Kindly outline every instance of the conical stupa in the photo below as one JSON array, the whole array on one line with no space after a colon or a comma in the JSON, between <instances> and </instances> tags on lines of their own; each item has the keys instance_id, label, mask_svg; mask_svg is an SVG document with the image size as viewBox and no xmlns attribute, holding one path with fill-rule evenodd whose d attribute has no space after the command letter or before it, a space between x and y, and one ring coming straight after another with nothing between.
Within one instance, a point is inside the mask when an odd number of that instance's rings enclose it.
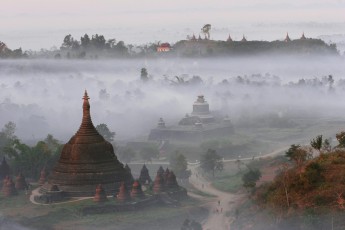
<instances>
[{"instance_id":1,"label":"conical stupa","mask_svg":"<svg viewBox=\"0 0 345 230\"><path fill-rule=\"evenodd\" d=\"M122 182L118 193L116 198L117 198L118 201L123 202L129 201L131 199L130 194L125 185L125 182Z\"/></svg>"},{"instance_id":2,"label":"conical stupa","mask_svg":"<svg viewBox=\"0 0 345 230\"><path fill-rule=\"evenodd\" d=\"M105 192L101 184L99 184L96 189L96 191L95 195L93 199L96 202L103 202L107 201L107 197Z\"/></svg>"},{"instance_id":3,"label":"conical stupa","mask_svg":"<svg viewBox=\"0 0 345 230\"><path fill-rule=\"evenodd\" d=\"M175 174L174 175L173 171L170 171L166 181L166 188L169 189L177 189L179 187L177 182Z\"/></svg>"},{"instance_id":4,"label":"conical stupa","mask_svg":"<svg viewBox=\"0 0 345 230\"><path fill-rule=\"evenodd\" d=\"M164 184L164 180L163 173L160 172L160 170L158 170L157 173L154 183L153 188L154 193L159 193L164 192L165 188L164 190L165 185Z\"/></svg>"},{"instance_id":5,"label":"conical stupa","mask_svg":"<svg viewBox=\"0 0 345 230\"><path fill-rule=\"evenodd\" d=\"M150 184L152 181L151 177L149 176L149 172L145 164L144 164L142 168L140 173L139 182L142 184Z\"/></svg>"},{"instance_id":6,"label":"conical stupa","mask_svg":"<svg viewBox=\"0 0 345 230\"><path fill-rule=\"evenodd\" d=\"M143 198L145 195L142 190L140 182L137 180L135 180L132 186L131 192L130 194L132 198Z\"/></svg>"},{"instance_id":7,"label":"conical stupa","mask_svg":"<svg viewBox=\"0 0 345 230\"><path fill-rule=\"evenodd\" d=\"M15 187L18 190L24 190L28 188L28 186L26 182L25 178L22 173L19 173L17 177L16 176Z\"/></svg>"},{"instance_id":8,"label":"conical stupa","mask_svg":"<svg viewBox=\"0 0 345 230\"><path fill-rule=\"evenodd\" d=\"M59 186L60 190L64 192L65 196L70 197L93 196L95 192L95 187L101 183L107 194L113 194L118 191L121 182L126 180L126 171L122 163L120 163L115 154L112 144L105 140L98 132L91 121L89 98L86 90L83 99L83 115L80 127L76 134L65 144L62 150L59 161L50 174L48 181L40 190L43 193L48 190L49 186L55 184Z\"/></svg>"},{"instance_id":9,"label":"conical stupa","mask_svg":"<svg viewBox=\"0 0 345 230\"><path fill-rule=\"evenodd\" d=\"M133 175L132 175L130 167L129 167L127 163L125 166L126 173L127 172L126 176L125 180L126 178L126 185L127 187L131 187L134 181Z\"/></svg>"},{"instance_id":10,"label":"conical stupa","mask_svg":"<svg viewBox=\"0 0 345 230\"><path fill-rule=\"evenodd\" d=\"M18 194L14 184L11 178L9 178L6 182L6 183L3 188L3 192L4 196L8 197L11 196L16 195Z\"/></svg>"}]
</instances>

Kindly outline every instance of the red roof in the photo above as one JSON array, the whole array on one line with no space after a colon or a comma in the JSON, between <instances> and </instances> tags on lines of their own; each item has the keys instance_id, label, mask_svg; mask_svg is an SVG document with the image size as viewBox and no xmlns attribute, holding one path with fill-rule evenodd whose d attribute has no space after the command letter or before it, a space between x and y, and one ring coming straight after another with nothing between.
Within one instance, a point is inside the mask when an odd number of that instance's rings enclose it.
<instances>
[{"instance_id":1,"label":"red roof","mask_svg":"<svg viewBox=\"0 0 345 230\"><path fill-rule=\"evenodd\" d=\"M168 43L162 43L162 45L161 43L159 47L169 47L170 49L170 44Z\"/></svg>"}]
</instances>

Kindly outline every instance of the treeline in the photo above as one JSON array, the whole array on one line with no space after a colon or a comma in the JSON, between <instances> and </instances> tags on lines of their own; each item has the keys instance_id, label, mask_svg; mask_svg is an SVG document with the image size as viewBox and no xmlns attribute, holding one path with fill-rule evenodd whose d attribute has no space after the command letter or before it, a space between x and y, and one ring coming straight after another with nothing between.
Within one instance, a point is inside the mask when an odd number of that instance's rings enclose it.
<instances>
[{"instance_id":1,"label":"treeline","mask_svg":"<svg viewBox=\"0 0 345 230\"><path fill-rule=\"evenodd\" d=\"M28 57L28 53L22 51L22 48L20 48L12 50L7 47L6 44L0 41L0 58L15 58L13 59L20 58L24 58Z\"/></svg>"},{"instance_id":2,"label":"treeline","mask_svg":"<svg viewBox=\"0 0 345 230\"><path fill-rule=\"evenodd\" d=\"M209 40L198 41L182 40L171 46L170 52L157 52L157 47L160 45L159 42L154 42L136 46L131 44L127 44L123 41L118 41L114 38L108 39L103 35L98 34L90 35L86 34L76 40L70 33L64 37L60 48L56 49L46 50L42 49L38 52L28 51L23 52L20 48L13 51L7 48L5 44L0 42L0 58L18 58L27 57L54 58L58 59L63 58L83 59L85 58L90 59L120 57L124 58L129 57L144 57L142 56L155 57L161 56L170 57L201 57L224 56L230 56L253 55L259 54L298 55L310 56L315 55L338 55L339 53L335 44L328 44L319 39L307 39L303 40L299 39L287 42L281 41L230 41L232 42ZM6 48L2 49L1 44Z\"/></svg>"},{"instance_id":3,"label":"treeline","mask_svg":"<svg viewBox=\"0 0 345 230\"><path fill-rule=\"evenodd\" d=\"M65 35L65 37L59 51L55 54L54 58L62 58L63 56L67 58L97 58L101 55L102 56L112 56L125 57L129 55L129 49L123 41L116 41L116 39L107 39L102 35L95 34L90 37L87 33L79 39L81 40L74 39L71 34Z\"/></svg>"}]
</instances>

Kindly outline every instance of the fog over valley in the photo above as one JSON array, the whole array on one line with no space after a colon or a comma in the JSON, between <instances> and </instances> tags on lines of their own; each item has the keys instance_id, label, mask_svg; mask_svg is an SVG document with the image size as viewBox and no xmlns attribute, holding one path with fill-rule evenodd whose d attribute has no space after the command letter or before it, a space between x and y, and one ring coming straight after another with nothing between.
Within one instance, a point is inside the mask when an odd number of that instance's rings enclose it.
<instances>
[{"instance_id":1,"label":"fog over valley","mask_svg":"<svg viewBox=\"0 0 345 230\"><path fill-rule=\"evenodd\" d=\"M230 118L236 125L244 117L255 117L270 114L301 116L307 115L331 117L343 117L344 106L339 98L344 96L345 78L344 59L340 57L289 57L285 56L267 57L242 57L241 58L161 59L129 59L93 60L0 60L0 67L0 110L1 116L0 127L12 120L17 126L16 135L23 140L32 141L44 138L49 133L66 142L79 127L82 114L82 96L86 88L90 97L92 119L95 125L105 122L111 130L116 131L116 140L136 139L146 139L150 129L156 126L159 118L163 117L168 126L175 124L187 113L192 112L192 105L198 95L204 95L210 105L210 109ZM147 68L149 81L143 83L140 79L140 68Z\"/></svg>"}]
</instances>

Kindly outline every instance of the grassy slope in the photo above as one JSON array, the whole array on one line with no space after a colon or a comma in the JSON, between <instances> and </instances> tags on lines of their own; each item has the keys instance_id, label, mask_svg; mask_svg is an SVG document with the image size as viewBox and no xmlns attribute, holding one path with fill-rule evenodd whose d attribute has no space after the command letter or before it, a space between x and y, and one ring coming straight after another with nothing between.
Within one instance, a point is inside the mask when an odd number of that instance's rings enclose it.
<instances>
[{"instance_id":1,"label":"grassy slope","mask_svg":"<svg viewBox=\"0 0 345 230\"><path fill-rule=\"evenodd\" d=\"M182 202L180 207L169 207L165 206L149 207L146 209L130 212L102 214L103 215L94 215L82 216L79 209L84 206L95 205L92 200L84 200L79 202L56 205L35 205L29 202L27 195L22 194L9 198L0 196L0 209L3 216L11 221L33 229L71 229L75 230L80 229L119 229L123 230L128 229L139 229L144 226L148 229L161 229L159 228L163 223L166 229L175 229L177 225L180 226L186 217L188 217L199 221L207 215L207 211L202 208L198 208L198 201L191 199L186 200ZM108 203L114 203L113 200Z\"/></svg>"}]
</instances>

